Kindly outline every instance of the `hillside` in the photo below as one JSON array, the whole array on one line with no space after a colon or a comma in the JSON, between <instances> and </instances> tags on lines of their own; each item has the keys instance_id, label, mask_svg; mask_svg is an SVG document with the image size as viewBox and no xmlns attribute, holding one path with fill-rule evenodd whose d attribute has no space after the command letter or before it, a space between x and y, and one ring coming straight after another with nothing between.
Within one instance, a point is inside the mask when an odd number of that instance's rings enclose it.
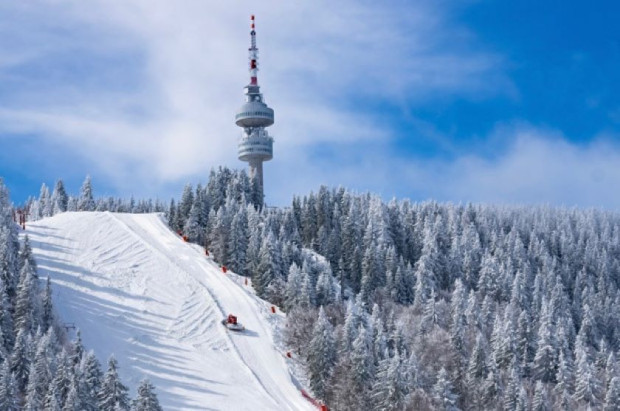
<instances>
[{"instance_id":1,"label":"hillside","mask_svg":"<svg viewBox=\"0 0 620 411\"><path fill-rule=\"evenodd\" d=\"M288 369L286 360L275 344L284 316L271 314L268 304L257 298L235 275L223 275L217 264L205 257L202 248L182 242L166 225L157 214L118 214L94 212L79 213L67 212L29 224L28 231L41 277L51 276L54 301L63 321L75 324L82 332L85 347L93 348L102 363L113 352L120 363L120 374L133 390L144 376L149 377L156 387L163 409L259 409L300 410L313 408L301 395ZM245 333L237 334L226 331L219 321L228 313L235 313L247 328Z\"/></svg>"}]
</instances>

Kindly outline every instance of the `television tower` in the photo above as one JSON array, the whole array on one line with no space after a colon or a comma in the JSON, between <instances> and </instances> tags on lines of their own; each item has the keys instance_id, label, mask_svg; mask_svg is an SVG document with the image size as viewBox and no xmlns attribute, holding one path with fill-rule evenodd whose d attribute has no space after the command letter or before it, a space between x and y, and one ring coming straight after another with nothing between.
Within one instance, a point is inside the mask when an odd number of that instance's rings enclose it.
<instances>
[{"instance_id":1,"label":"television tower","mask_svg":"<svg viewBox=\"0 0 620 411\"><path fill-rule=\"evenodd\" d=\"M256 179L259 186L261 205L263 200L263 162L273 159L273 140L268 134L265 128L274 124L274 111L265 104L257 81L258 63L258 49L256 45L255 18L252 14L250 35L251 45L249 49L249 62L250 82L244 89L246 101L237 112L235 117L236 125L243 128L242 136L238 146L238 158L242 161L249 162L250 178Z\"/></svg>"}]
</instances>

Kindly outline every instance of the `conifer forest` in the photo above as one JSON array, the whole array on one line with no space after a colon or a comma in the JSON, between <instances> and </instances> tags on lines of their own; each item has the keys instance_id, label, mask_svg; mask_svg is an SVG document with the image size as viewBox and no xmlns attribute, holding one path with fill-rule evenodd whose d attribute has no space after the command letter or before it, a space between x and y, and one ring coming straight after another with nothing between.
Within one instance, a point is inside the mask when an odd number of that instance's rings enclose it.
<instances>
[{"instance_id":1,"label":"conifer forest","mask_svg":"<svg viewBox=\"0 0 620 411\"><path fill-rule=\"evenodd\" d=\"M236 273L249 277L258 295L287 312L286 343L301 360L312 392L334 410L537 410L620 409L620 365L617 358L620 340L620 214L600 210L538 206L502 206L393 200L386 203L378 196L322 187L317 192L293 198L289 207L275 208L261 205L254 186L245 173L222 168L212 171L206 185L186 186L179 198L165 205L156 200L93 199L90 179L86 181L78 198L67 197L61 182L51 193L44 186L39 198L28 200L29 220L71 210L163 212L171 229L207 249L215 260ZM43 279L38 279L27 241L19 245L5 188L0 196L2 215L1 242L2 284L0 397L3 409L18 409L19 403L36 410L42 404L60 409L105 409L114 402L125 410L130 404L116 375L113 357L104 372L78 341L65 342ZM151 397L154 388L146 381L140 397ZM134 409L140 409L145 399L134 400Z\"/></svg>"}]
</instances>

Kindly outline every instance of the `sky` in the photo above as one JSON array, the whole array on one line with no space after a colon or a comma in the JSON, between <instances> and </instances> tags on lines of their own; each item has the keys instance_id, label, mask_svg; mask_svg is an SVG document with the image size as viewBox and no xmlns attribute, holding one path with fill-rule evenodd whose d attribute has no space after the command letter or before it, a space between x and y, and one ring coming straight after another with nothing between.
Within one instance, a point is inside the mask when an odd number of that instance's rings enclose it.
<instances>
[{"instance_id":1,"label":"sky","mask_svg":"<svg viewBox=\"0 0 620 411\"><path fill-rule=\"evenodd\" d=\"M586 1L388 0L384 1L350 0L249 1L149 0L34 0L26 2L0 0L0 174L16 203L38 194L42 182L51 187L62 178L69 192L77 193L86 175L92 176L95 195L168 199L179 196L185 183L205 183L210 170L219 166L245 168L236 156L241 129L234 125L234 114L243 101L243 88L248 82L249 15L256 14L260 88L277 119L269 131L274 138L274 160L265 163L265 196L269 205L288 205L293 195L303 195L324 185L380 194L384 198L508 204L539 204L620 209L620 25L616 24L620 3L612 1Z\"/></svg>"}]
</instances>

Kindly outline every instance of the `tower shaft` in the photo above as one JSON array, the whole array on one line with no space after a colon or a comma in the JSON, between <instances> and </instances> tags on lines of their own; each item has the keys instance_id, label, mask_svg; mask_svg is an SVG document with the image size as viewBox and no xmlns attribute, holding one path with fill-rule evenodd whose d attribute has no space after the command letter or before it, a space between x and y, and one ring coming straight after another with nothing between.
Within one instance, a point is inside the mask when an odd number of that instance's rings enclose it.
<instances>
[{"instance_id":1,"label":"tower shaft","mask_svg":"<svg viewBox=\"0 0 620 411\"><path fill-rule=\"evenodd\" d=\"M262 196L263 190L263 160L253 160L249 162L249 175L251 179L256 179L261 194Z\"/></svg>"}]
</instances>

